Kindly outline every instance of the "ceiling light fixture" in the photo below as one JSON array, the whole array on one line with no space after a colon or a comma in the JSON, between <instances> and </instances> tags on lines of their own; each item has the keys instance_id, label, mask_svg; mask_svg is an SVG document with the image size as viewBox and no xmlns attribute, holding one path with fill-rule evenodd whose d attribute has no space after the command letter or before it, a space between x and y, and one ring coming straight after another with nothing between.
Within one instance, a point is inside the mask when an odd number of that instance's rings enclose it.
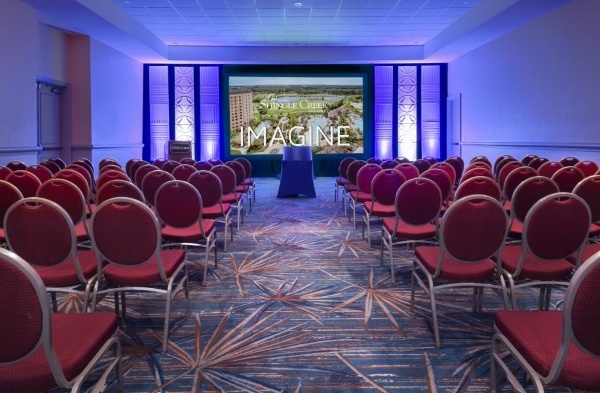
<instances>
[{"instance_id":1,"label":"ceiling light fixture","mask_svg":"<svg viewBox=\"0 0 600 393\"><path fill-rule=\"evenodd\" d=\"M297 7L301 7L302 5L302 3L300 2L296 2L294 5Z\"/></svg>"}]
</instances>

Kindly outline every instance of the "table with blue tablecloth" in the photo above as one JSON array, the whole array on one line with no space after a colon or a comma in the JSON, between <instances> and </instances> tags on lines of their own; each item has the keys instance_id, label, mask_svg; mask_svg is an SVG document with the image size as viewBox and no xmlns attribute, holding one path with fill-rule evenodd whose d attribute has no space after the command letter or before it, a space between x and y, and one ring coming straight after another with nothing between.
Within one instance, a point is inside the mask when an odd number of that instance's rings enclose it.
<instances>
[{"instance_id":1,"label":"table with blue tablecloth","mask_svg":"<svg viewBox=\"0 0 600 393\"><path fill-rule=\"evenodd\" d=\"M283 198L293 196L305 196L315 198L316 194L314 183L312 152L310 146L286 146L283 150L283 158L281 164L281 178L277 198Z\"/></svg>"}]
</instances>

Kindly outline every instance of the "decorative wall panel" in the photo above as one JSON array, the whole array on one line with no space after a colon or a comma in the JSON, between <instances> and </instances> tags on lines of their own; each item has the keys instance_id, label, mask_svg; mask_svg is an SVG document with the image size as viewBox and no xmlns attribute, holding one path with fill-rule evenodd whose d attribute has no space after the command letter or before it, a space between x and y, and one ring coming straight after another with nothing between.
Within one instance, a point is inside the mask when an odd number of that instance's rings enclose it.
<instances>
[{"instance_id":1,"label":"decorative wall panel","mask_svg":"<svg viewBox=\"0 0 600 393\"><path fill-rule=\"evenodd\" d=\"M423 65L421 69L421 149L422 157L430 156L436 158L440 158L440 141L441 119L440 77L441 67L438 65Z\"/></svg>"},{"instance_id":2,"label":"decorative wall panel","mask_svg":"<svg viewBox=\"0 0 600 393\"><path fill-rule=\"evenodd\" d=\"M169 99L168 70L168 66L152 66L148 68L149 76L149 89L148 93L149 111L150 151L150 161L157 158L164 157L165 151L165 145L169 138Z\"/></svg>"},{"instance_id":3,"label":"decorative wall panel","mask_svg":"<svg viewBox=\"0 0 600 393\"><path fill-rule=\"evenodd\" d=\"M393 139L393 70L393 66L376 66L374 70L374 84L375 88L374 103L374 156L383 159L393 159L393 153L392 147Z\"/></svg>"},{"instance_id":4,"label":"decorative wall panel","mask_svg":"<svg viewBox=\"0 0 600 393\"><path fill-rule=\"evenodd\" d=\"M417 100L417 66L399 66L397 77L398 81L397 85L398 93L398 112L397 122L398 134L398 155L414 161L417 157L417 113L418 109Z\"/></svg>"},{"instance_id":5,"label":"decorative wall panel","mask_svg":"<svg viewBox=\"0 0 600 393\"><path fill-rule=\"evenodd\" d=\"M194 91L194 67L174 67L174 108L175 140L192 142L192 157L193 157L195 138Z\"/></svg>"},{"instance_id":6,"label":"decorative wall panel","mask_svg":"<svg viewBox=\"0 0 600 393\"><path fill-rule=\"evenodd\" d=\"M203 66L199 68L200 98L200 105L199 134L202 142L200 148L201 160L207 160L211 158L219 157L221 140L220 133L220 99L219 78L220 72L218 66Z\"/></svg>"}]
</instances>

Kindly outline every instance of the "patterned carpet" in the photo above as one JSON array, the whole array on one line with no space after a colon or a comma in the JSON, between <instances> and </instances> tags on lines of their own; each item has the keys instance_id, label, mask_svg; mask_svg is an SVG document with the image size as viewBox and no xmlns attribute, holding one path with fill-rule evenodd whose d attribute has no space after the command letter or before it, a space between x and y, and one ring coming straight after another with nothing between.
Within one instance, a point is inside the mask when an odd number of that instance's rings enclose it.
<instances>
[{"instance_id":1,"label":"patterned carpet","mask_svg":"<svg viewBox=\"0 0 600 393\"><path fill-rule=\"evenodd\" d=\"M472 313L471 289L457 290L440 295L438 305L442 347L436 350L431 329L429 301L422 290L418 291L416 310L410 310L410 251L395 250L395 256L405 262L397 262L396 285L391 284L389 263L379 264L380 228L376 223L373 230L374 244L370 251L361 235L360 222L355 230L334 198L333 178L316 178L317 198L276 198L278 179L258 178L256 202L225 253L220 248L218 268L211 265L206 288L201 285L202 267L193 267L191 275L191 315L186 317L182 294L172 309L172 326L168 352L161 353L163 303L151 295L127 296L128 316L123 322L121 338L124 352L125 388L126 392L476 392L489 392L489 355L494 311L502 307L501 296L486 290L483 313ZM519 298L520 307L536 307L537 293L530 293ZM191 252L187 256L192 261L201 262L204 254ZM107 298L98 308L112 311L112 305ZM553 302L560 302L561 292ZM504 384L502 391L511 391Z\"/></svg>"}]
</instances>

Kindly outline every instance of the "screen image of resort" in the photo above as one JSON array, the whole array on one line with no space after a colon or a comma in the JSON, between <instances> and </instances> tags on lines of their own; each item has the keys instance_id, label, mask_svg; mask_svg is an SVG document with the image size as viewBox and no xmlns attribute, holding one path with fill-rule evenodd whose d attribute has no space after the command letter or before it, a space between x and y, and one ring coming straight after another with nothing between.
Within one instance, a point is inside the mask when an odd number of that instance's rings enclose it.
<instances>
[{"instance_id":1,"label":"screen image of resort","mask_svg":"<svg viewBox=\"0 0 600 393\"><path fill-rule=\"evenodd\" d=\"M229 82L230 136L230 155L259 154L281 154L284 146L312 146L312 154L334 154L363 153L363 77L286 77L230 76Z\"/></svg>"}]
</instances>

